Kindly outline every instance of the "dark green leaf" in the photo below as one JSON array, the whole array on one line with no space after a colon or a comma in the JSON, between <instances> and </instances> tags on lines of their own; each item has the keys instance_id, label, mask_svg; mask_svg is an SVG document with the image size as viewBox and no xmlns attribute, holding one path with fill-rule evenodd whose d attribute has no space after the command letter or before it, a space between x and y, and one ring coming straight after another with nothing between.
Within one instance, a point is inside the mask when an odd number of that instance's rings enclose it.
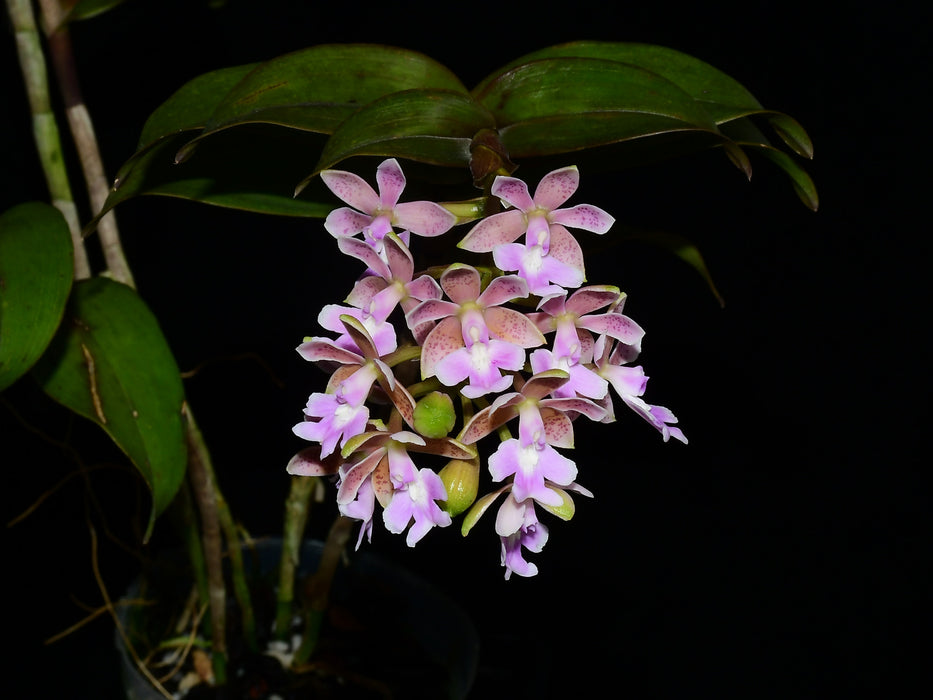
<instances>
[{"instance_id":1,"label":"dark green leaf","mask_svg":"<svg viewBox=\"0 0 933 700\"><path fill-rule=\"evenodd\" d=\"M180 152L179 159L187 158L198 141L219 130L240 124L261 122L321 133L332 133L340 123L360 107L387 94L408 89L440 89L468 93L461 81L447 68L421 53L395 47L372 44L324 44L287 54L260 64L237 84L215 108L202 134Z\"/></svg>"},{"instance_id":2,"label":"dark green leaf","mask_svg":"<svg viewBox=\"0 0 933 700\"><path fill-rule=\"evenodd\" d=\"M189 81L158 107L149 117L143 127L137 149L142 150L165 138L182 132L203 129L216 107L232 89L259 64L248 64L208 72Z\"/></svg>"},{"instance_id":3,"label":"dark green leaf","mask_svg":"<svg viewBox=\"0 0 933 700\"><path fill-rule=\"evenodd\" d=\"M793 188L802 202L813 211L817 211L819 206L819 199L816 187L812 179L804 169L788 154L773 147L757 144L740 144L753 150L753 152L761 155L772 161L790 177Z\"/></svg>"},{"instance_id":4,"label":"dark green leaf","mask_svg":"<svg viewBox=\"0 0 933 700\"><path fill-rule=\"evenodd\" d=\"M78 0L75 2L71 2L71 9L66 8L65 22L84 20L100 15L124 3L127 0Z\"/></svg>"},{"instance_id":5,"label":"dark green leaf","mask_svg":"<svg viewBox=\"0 0 933 700\"><path fill-rule=\"evenodd\" d=\"M179 370L155 317L132 288L104 277L76 282L61 326L47 352L34 367L33 374L47 393L62 405L98 424L126 454L137 468L150 488L153 501L147 536L151 533L155 518L165 510L182 482L186 467L187 451L182 413L184 393Z\"/></svg>"},{"instance_id":6,"label":"dark green leaf","mask_svg":"<svg viewBox=\"0 0 933 700\"><path fill-rule=\"evenodd\" d=\"M472 137L479 131L493 126L492 116L486 110L467 95L443 90L409 90L390 94L361 108L344 122L327 142L314 173L332 167L343 159L356 155L373 155L405 158L429 164L452 167L469 167ZM310 177L298 184L299 191L309 182Z\"/></svg>"},{"instance_id":7,"label":"dark green leaf","mask_svg":"<svg viewBox=\"0 0 933 700\"><path fill-rule=\"evenodd\" d=\"M694 57L666 47L640 43L589 41L579 41L553 46L522 56L488 77L474 89L474 94L485 91L487 84L497 79L498 75L526 63L551 58L585 58L609 60L629 65L652 72L677 86L702 105L709 116L717 123L741 116L750 111L758 110L763 107L746 88L725 73Z\"/></svg>"},{"instance_id":8,"label":"dark green leaf","mask_svg":"<svg viewBox=\"0 0 933 700\"><path fill-rule=\"evenodd\" d=\"M474 96L494 114L503 143L512 157L518 158L578 150L665 133L684 131L700 131L718 136L716 125L701 105L679 87L654 73L632 65L604 59L568 57L564 58L547 58L524 63L499 74L474 91Z\"/></svg>"},{"instance_id":9,"label":"dark green leaf","mask_svg":"<svg viewBox=\"0 0 933 700\"><path fill-rule=\"evenodd\" d=\"M333 207L332 197L322 192L314 198L297 199L293 196L295 183L306 174L309 164L316 161L325 141L321 136L269 126L251 125L227 131L205 142L196 157L182 163L174 163L174 153L187 137L183 135L165 139L138 154L119 171L117 178L117 187L112 190L102 209L84 231L91 232L102 215L123 202L140 195L154 195L181 198L212 205L266 214L300 217L323 218ZM295 154L307 154L299 159Z\"/></svg>"},{"instance_id":10,"label":"dark green leaf","mask_svg":"<svg viewBox=\"0 0 933 700\"><path fill-rule=\"evenodd\" d=\"M685 236L667 231L651 231L631 229L622 234L622 240L644 242L664 249L674 254L694 269L703 278L712 293L721 306L725 305L724 300L713 281L711 274L698 247Z\"/></svg>"},{"instance_id":11,"label":"dark green leaf","mask_svg":"<svg viewBox=\"0 0 933 700\"><path fill-rule=\"evenodd\" d=\"M31 368L45 350L61 320L73 279L73 246L67 224L58 209L44 203L30 202L13 207L0 215L0 390L5 389Z\"/></svg>"}]
</instances>

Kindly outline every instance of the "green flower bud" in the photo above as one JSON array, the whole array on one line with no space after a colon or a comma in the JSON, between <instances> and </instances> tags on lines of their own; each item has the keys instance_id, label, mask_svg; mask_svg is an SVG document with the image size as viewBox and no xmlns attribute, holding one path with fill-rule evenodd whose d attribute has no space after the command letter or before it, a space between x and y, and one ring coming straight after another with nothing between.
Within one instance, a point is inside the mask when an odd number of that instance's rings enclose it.
<instances>
[{"instance_id":1,"label":"green flower bud","mask_svg":"<svg viewBox=\"0 0 933 700\"><path fill-rule=\"evenodd\" d=\"M475 500L478 492L479 474L479 459L477 458L468 461L455 459L451 460L440 470L439 475L447 491L448 496L447 501L439 504L450 516L455 517L468 508Z\"/></svg>"},{"instance_id":2,"label":"green flower bud","mask_svg":"<svg viewBox=\"0 0 933 700\"><path fill-rule=\"evenodd\" d=\"M417 432L426 438L442 438L448 436L456 421L456 415L452 401L449 395L445 393L434 391L421 398L417 403L414 410L414 426Z\"/></svg>"}]
</instances>

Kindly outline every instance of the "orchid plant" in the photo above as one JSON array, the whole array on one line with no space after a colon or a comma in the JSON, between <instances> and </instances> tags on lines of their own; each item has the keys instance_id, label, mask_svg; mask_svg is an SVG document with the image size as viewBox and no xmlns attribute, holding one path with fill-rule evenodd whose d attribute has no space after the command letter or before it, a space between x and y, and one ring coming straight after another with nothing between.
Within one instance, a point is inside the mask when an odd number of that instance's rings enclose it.
<instances>
[{"instance_id":1,"label":"orchid plant","mask_svg":"<svg viewBox=\"0 0 933 700\"><path fill-rule=\"evenodd\" d=\"M259 63L215 70L185 84L150 115L133 153L110 184L100 182L103 169L77 83L62 80L73 134L96 214L81 224L63 163L57 116L51 109L43 51L30 1L6 0L20 37L20 56L52 202L18 203L0 217L0 390L22 381L36 381L51 398L101 427L134 464L152 496L146 538L163 514L185 511L185 540L209 619L214 683L226 680L225 594L232 584L248 635L255 635L239 552L243 538L222 494L223 474L215 471L168 344L135 283L114 222L118 204L142 195L179 197L216 206L322 221L334 254L355 259L359 274L316 309L319 330L298 344L297 354L323 371L290 433L302 447L285 468L293 477L284 520L278 632L295 611L295 565L314 493L329 482L340 514L327 538L330 547L341 551L357 522L356 549L373 539L377 522L411 546L459 518L463 536L498 502L494 525L506 578L538 574L527 553L540 553L548 540L548 519L571 520L575 496L593 497L572 452L576 421L596 421L609 433L623 404L668 439L688 443L672 411L645 400L647 378L638 360L644 330L623 312L626 296L617 280L587 282L585 252L593 236L613 236L614 217L600 206L574 201L588 166L595 172L717 147L748 177L753 157L766 159L786 173L802 202L816 210L816 189L796 158L813 156L807 132L788 115L764 108L741 84L704 62L669 48L641 44L583 41L547 47L515 59L469 89L446 67L417 52L383 45L319 45ZM72 2L70 14L54 0L40 3L49 38L67 36L69 24L93 15L100 3ZM707 277L699 251L683 238L671 248ZM86 247L97 237L104 252L105 270L92 272ZM73 64L67 42L51 42L55 66ZM429 190L442 196L414 197L403 165ZM314 650L314 634L309 632L292 663L301 664ZM312 622L327 602L316 598L303 608ZM519 178L521 165L541 174L535 181ZM769 127L790 153L770 141L761 128ZM231 559L232 583L223 575L223 557Z\"/></svg>"}]
</instances>

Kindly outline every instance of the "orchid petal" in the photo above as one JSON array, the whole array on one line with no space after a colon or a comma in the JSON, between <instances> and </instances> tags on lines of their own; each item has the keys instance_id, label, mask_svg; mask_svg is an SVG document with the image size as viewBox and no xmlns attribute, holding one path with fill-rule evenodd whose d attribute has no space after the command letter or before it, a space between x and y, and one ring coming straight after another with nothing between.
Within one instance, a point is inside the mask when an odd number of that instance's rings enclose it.
<instances>
[{"instance_id":1,"label":"orchid petal","mask_svg":"<svg viewBox=\"0 0 933 700\"><path fill-rule=\"evenodd\" d=\"M502 537L507 537L519 531L524 524L526 503L518 503L513 497L507 497L498 510L495 526L495 532Z\"/></svg>"},{"instance_id":2,"label":"orchid petal","mask_svg":"<svg viewBox=\"0 0 933 700\"><path fill-rule=\"evenodd\" d=\"M348 309L346 313L340 314L339 319L344 328L346 333L358 348L363 356L368 359L373 359L393 351L395 347L388 349L380 347L367 328L365 321L360 320L354 309ZM391 324L385 324L391 328ZM380 353L380 349L385 351Z\"/></svg>"},{"instance_id":3,"label":"orchid petal","mask_svg":"<svg viewBox=\"0 0 933 700\"><path fill-rule=\"evenodd\" d=\"M568 200L576 191L579 185L579 172L576 166L568 166L550 172L543 177L536 188L534 196L534 204L551 212Z\"/></svg>"},{"instance_id":4,"label":"orchid petal","mask_svg":"<svg viewBox=\"0 0 933 700\"><path fill-rule=\"evenodd\" d=\"M380 461L385 455L385 451L380 449L369 454L349 468L342 478L336 496L337 504L346 505L356 498L359 488L365 480L376 468Z\"/></svg>"},{"instance_id":5,"label":"orchid petal","mask_svg":"<svg viewBox=\"0 0 933 700\"><path fill-rule=\"evenodd\" d=\"M359 176L351 172L335 170L325 170L320 173L321 180L335 195L355 209L366 214L372 215L380 205L380 200L379 196L369 183Z\"/></svg>"},{"instance_id":6,"label":"orchid petal","mask_svg":"<svg viewBox=\"0 0 933 700\"><path fill-rule=\"evenodd\" d=\"M564 413L576 413L584 415L592 420L599 421L605 416L605 409L600 406L594 401L586 398L578 397L569 397L567 398L552 398L542 401L542 405L555 409Z\"/></svg>"},{"instance_id":7,"label":"orchid petal","mask_svg":"<svg viewBox=\"0 0 933 700\"><path fill-rule=\"evenodd\" d=\"M372 221L372 217L361 213L347 207L332 210L325 219L324 223L324 227L326 231L336 238L348 237L353 236L363 231Z\"/></svg>"},{"instance_id":8,"label":"orchid petal","mask_svg":"<svg viewBox=\"0 0 933 700\"><path fill-rule=\"evenodd\" d=\"M365 309L369 308L375 296L380 292L387 288L387 283L382 277L375 275L365 275L356 281L353 288L348 296L344 300L345 303L356 308ZM355 240L353 239L343 239L346 240Z\"/></svg>"},{"instance_id":9,"label":"orchid petal","mask_svg":"<svg viewBox=\"0 0 933 700\"><path fill-rule=\"evenodd\" d=\"M614 303L624 296L617 286L605 285L594 285L577 289L566 299L565 310L578 316L590 314L599 309Z\"/></svg>"},{"instance_id":10,"label":"orchid petal","mask_svg":"<svg viewBox=\"0 0 933 700\"><path fill-rule=\"evenodd\" d=\"M291 458L286 467L287 473L297 476L328 476L338 472L339 462L331 458L321 459L321 448L316 445L302 449Z\"/></svg>"},{"instance_id":11,"label":"orchid petal","mask_svg":"<svg viewBox=\"0 0 933 700\"><path fill-rule=\"evenodd\" d=\"M380 277L385 280L390 280L392 276L389 266L369 244L359 239L351 237L342 237L338 239L338 247L340 251L349 256L356 258L364 263Z\"/></svg>"},{"instance_id":12,"label":"orchid petal","mask_svg":"<svg viewBox=\"0 0 933 700\"><path fill-rule=\"evenodd\" d=\"M447 355L464 346L458 318L449 316L439 322L430 332L422 345L421 362L421 378L425 379L435 374L437 363Z\"/></svg>"},{"instance_id":13,"label":"orchid petal","mask_svg":"<svg viewBox=\"0 0 933 700\"><path fill-rule=\"evenodd\" d=\"M557 447L568 448L574 448L574 436L572 420L565 414L552 408L545 407L541 407L540 410L542 420L544 425L545 439L547 443Z\"/></svg>"},{"instance_id":14,"label":"orchid petal","mask_svg":"<svg viewBox=\"0 0 933 700\"><path fill-rule=\"evenodd\" d=\"M395 207L395 222L398 226L418 235L426 237L434 237L446 233L457 223L457 216L439 204L427 201L418 201L399 204Z\"/></svg>"},{"instance_id":15,"label":"orchid petal","mask_svg":"<svg viewBox=\"0 0 933 700\"><path fill-rule=\"evenodd\" d=\"M551 216L551 222L585 230L600 234L605 234L616 220L601 208L586 204L578 204L573 207L554 211Z\"/></svg>"},{"instance_id":16,"label":"orchid petal","mask_svg":"<svg viewBox=\"0 0 933 700\"><path fill-rule=\"evenodd\" d=\"M410 328L429 321L450 318L457 320L457 324L459 329L459 321L455 316L459 309L459 305L442 299L426 299L409 312L406 316L406 322Z\"/></svg>"},{"instance_id":17,"label":"orchid petal","mask_svg":"<svg viewBox=\"0 0 933 700\"><path fill-rule=\"evenodd\" d=\"M529 193L527 185L524 181L510 176L497 176L494 181L490 191L492 195L506 202L513 207L523 212L527 212L535 207L535 202Z\"/></svg>"},{"instance_id":18,"label":"orchid petal","mask_svg":"<svg viewBox=\"0 0 933 700\"><path fill-rule=\"evenodd\" d=\"M530 348L542 345L546 342L544 335L527 316L513 309L495 306L487 309L484 315L487 326L490 330L503 341L525 348Z\"/></svg>"},{"instance_id":19,"label":"orchid petal","mask_svg":"<svg viewBox=\"0 0 933 700\"><path fill-rule=\"evenodd\" d=\"M448 297L455 303L459 305L474 301L480 296L481 288L481 278L479 272L471 266L459 263L455 263L449 266L440 277L440 285Z\"/></svg>"},{"instance_id":20,"label":"orchid petal","mask_svg":"<svg viewBox=\"0 0 933 700\"><path fill-rule=\"evenodd\" d=\"M475 298L478 303L484 307L497 306L517 298L526 298L528 294L528 286L524 279L516 275L503 275L493 279L482 293Z\"/></svg>"},{"instance_id":21,"label":"orchid petal","mask_svg":"<svg viewBox=\"0 0 933 700\"><path fill-rule=\"evenodd\" d=\"M424 274L406 284L406 289L411 297L417 300L424 301L431 299L440 299L442 292L441 288L434 278L427 274Z\"/></svg>"},{"instance_id":22,"label":"orchid petal","mask_svg":"<svg viewBox=\"0 0 933 700\"><path fill-rule=\"evenodd\" d=\"M464 517L461 529L461 535L466 536L472 528L493 503L497 497L510 488L508 484L496 490L484 495L476 500Z\"/></svg>"},{"instance_id":23,"label":"orchid petal","mask_svg":"<svg viewBox=\"0 0 933 700\"><path fill-rule=\"evenodd\" d=\"M538 400L542 399L567 382L570 378L569 373L563 370L557 369L553 369L533 375L522 388L522 394L527 398Z\"/></svg>"},{"instance_id":24,"label":"orchid petal","mask_svg":"<svg viewBox=\"0 0 933 700\"><path fill-rule=\"evenodd\" d=\"M389 233L384 240L384 250L390 273L386 280L396 280L406 283L411 282L414 271L414 263L412 255L407 245L394 233Z\"/></svg>"},{"instance_id":25,"label":"orchid petal","mask_svg":"<svg viewBox=\"0 0 933 700\"><path fill-rule=\"evenodd\" d=\"M584 264L584 258L582 250L574 236L570 234L568 230L559 224L553 224L551 228L551 236L549 256L580 272L580 281L576 284L563 284L556 278L552 278L564 287L577 287L585 281Z\"/></svg>"},{"instance_id":26,"label":"orchid petal","mask_svg":"<svg viewBox=\"0 0 933 700\"><path fill-rule=\"evenodd\" d=\"M459 248L473 252L489 252L500 245L513 242L525 231L525 215L519 210L508 210L485 218L479 221L458 244Z\"/></svg>"},{"instance_id":27,"label":"orchid petal","mask_svg":"<svg viewBox=\"0 0 933 700\"><path fill-rule=\"evenodd\" d=\"M313 338L309 341L301 344L297 349L298 353L305 359L312 362L329 361L338 362L344 364L362 364L366 359L357 353L334 344L332 340L324 338Z\"/></svg>"},{"instance_id":28,"label":"orchid petal","mask_svg":"<svg viewBox=\"0 0 933 700\"><path fill-rule=\"evenodd\" d=\"M379 189L379 203L383 209L390 209L395 207L406 184L406 179L398 162L394 157L384 161L377 167L376 174L377 185Z\"/></svg>"},{"instance_id":29,"label":"orchid petal","mask_svg":"<svg viewBox=\"0 0 933 700\"><path fill-rule=\"evenodd\" d=\"M607 335L618 340L627 345L633 345L639 343L644 336L645 332L635 321L625 315L616 313L608 313L581 317L578 321L579 325L595 333Z\"/></svg>"}]
</instances>

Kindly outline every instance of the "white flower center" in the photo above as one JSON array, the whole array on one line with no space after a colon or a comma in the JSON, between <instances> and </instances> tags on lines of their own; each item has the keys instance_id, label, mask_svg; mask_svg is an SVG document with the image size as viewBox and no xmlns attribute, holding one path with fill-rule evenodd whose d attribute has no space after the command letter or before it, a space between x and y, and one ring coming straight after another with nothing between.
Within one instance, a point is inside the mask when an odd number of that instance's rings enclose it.
<instances>
[{"instance_id":1,"label":"white flower center","mask_svg":"<svg viewBox=\"0 0 933 700\"><path fill-rule=\"evenodd\" d=\"M539 273L543 266L543 260L542 247L538 245L527 247L522 256L522 262L527 273Z\"/></svg>"},{"instance_id":2,"label":"white flower center","mask_svg":"<svg viewBox=\"0 0 933 700\"><path fill-rule=\"evenodd\" d=\"M532 473L535 469L538 463L539 459L538 451L534 444L520 448L518 457L519 467L524 474Z\"/></svg>"},{"instance_id":3,"label":"white flower center","mask_svg":"<svg viewBox=\"0 0 933 700\"><path fill-rule=\"evenodd\" d=\"M491 363L491 359L488 346L487 344L480 342L475 342L470 349L470 357L471 365L474 370L480 371L488 369Z\"/></svg>"}]
</instances>

